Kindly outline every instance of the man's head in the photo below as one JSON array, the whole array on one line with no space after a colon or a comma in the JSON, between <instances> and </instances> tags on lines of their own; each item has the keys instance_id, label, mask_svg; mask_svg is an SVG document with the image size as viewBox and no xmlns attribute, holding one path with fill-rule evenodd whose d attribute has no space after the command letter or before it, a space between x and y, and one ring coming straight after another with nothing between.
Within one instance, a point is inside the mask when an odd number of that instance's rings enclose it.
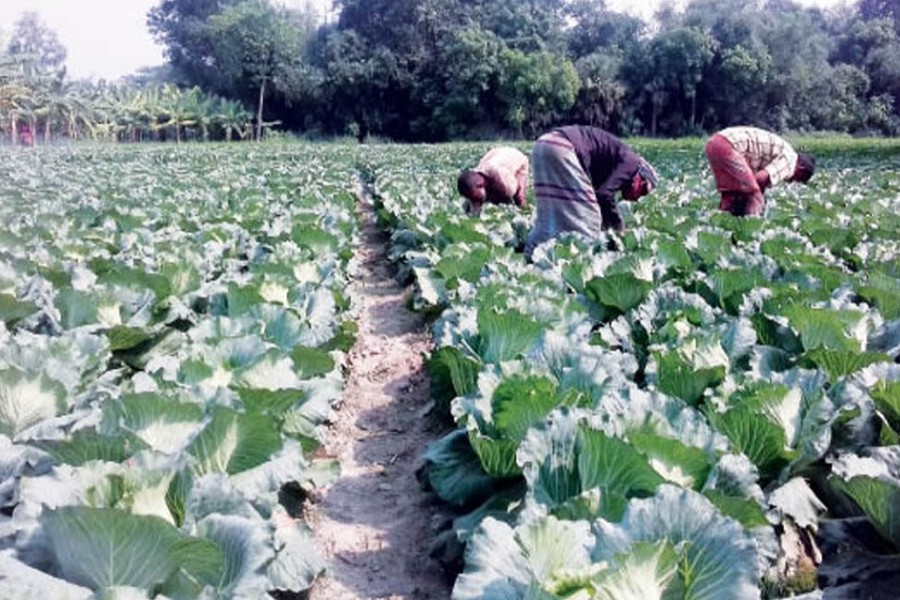
<instances>
[{"instance_id":1,"label":"man's head","mask_svg":"<svg viewBox=\"0 0 900 600\"><path fill-rule=\"evenodd\" d=\"M622 191L622 197L627 200L635 201L653 191L658 182L658 176L654 168L645 159L641 158L636 172L632 178L631 182L624 187Z\"/></svg>"},{"instance_id":2,"label":"man's head","mask_svg":"<svg viewBox=\"0 0 900 600\"><path fill-rule=\"evenodd\" d=\"M794 173L791 179L791 181L806 183L811 179L815 171L815 160L813 156L805 153L799 153Z\"/></svg>"},{"instance_id":3,"label":"man's head","mask_svg":"<svg viewBox=\"0 0 900 600\"><path fill-rule=\"evenodd\" d=\"M461 172L457 180L457 188L459 193L468 200L466 207L466 212L470 214L478 214L482 205L485 201L487 195L486 184L486 179L482 174L470 169L466 169Z\"/></svg>"}]
</instances>

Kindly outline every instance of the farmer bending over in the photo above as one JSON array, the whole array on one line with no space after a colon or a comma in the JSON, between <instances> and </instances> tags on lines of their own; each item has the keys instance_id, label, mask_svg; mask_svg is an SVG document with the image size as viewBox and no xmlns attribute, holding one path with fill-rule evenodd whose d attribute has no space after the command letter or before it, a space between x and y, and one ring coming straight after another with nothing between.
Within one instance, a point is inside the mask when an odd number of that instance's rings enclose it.
<instances>
[{"instance_id":1,"label":"farmer bending over","mask_svg":"<svg viewBox=\"0 0 900 600\"><path fill-rule=\"evenodd\" d=\"M623 199L634 201L651 192L657 186L658 176L653 167L630 147L613 135L599 128L583 126L568 126L558 128L542 136L536 141L532 154L536 210L536 219L525 248L526 259L530 260L536 246L565 232L578 232L590 237L597 237L602 229L624 230L624 223L616 202L615 193L620 191Z\"/></svg>"},{"instance_id":2,"label":"farmer bending over","mask_svg":"<svg viewBox=\"0 0 900 600\"><path fill-rule=\"evenodd\" d=\"M18 133L20 144L24 146L34 146L34 136L30 127L27 123L23 123L20 127Z\"/></svg>"},{"instance_id":3,"label":"farmer bending over","mask_svg":"<svg viewBox=\"0 0 900 600\"><path fill-rule=\"evenodd\" d=\"M463 170L458 177L457 186L459 193L467 199L465 210L469 215L478 215L484 202L495 204L515 204L520 207L525 206L529 172L528 156L513 147L496 147L487 152L475 168Z\"/></svg>"},{"instance_id":4,"label":"farmer bending over","mask_svg":"<svg viewBox=\"0 0 900 600\"><path fill-rule=\"evenodd\" d=\"M815 168L814 158L807 154L797 153L788 142L776 134L754 127L730 127L713 134L707 142L705 149L721 198L719 208L736 216L757 215L762 213L765 204L764 191L782 181L806 183L813 175Z\"/></svg>"}]
</instances>

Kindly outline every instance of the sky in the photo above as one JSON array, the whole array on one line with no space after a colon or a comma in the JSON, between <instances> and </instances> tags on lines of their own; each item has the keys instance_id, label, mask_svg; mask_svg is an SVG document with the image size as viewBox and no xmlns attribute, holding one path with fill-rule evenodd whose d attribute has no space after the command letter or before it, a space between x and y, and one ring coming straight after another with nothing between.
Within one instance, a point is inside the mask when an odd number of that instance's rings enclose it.
<instances>
[{"instance_id":1,"label":"sky","mask_svg":"<svg viewBox=\"0 0 900 600\"><path fill-rule=\"evenodd\" d=\"M141 67L161 65L164 61L163 49L155 44L146 26L146 15L149 9L158 4L159 0L0 0L0 30L8 35L13 24L24 10L37 12L45 24L57 33L60 41L68 52L67 64L69 76L76 78L101 78L112 80L132 73ZM649 19L662 0L645 0L639 3L632 0L607 0L608 8L631 13ZM828 7L841 3L841 0L797 0L801 5ZM304 0L280 0L280 4L301 5ZM328 0L314 0L329 5ZM683 0L676 0L676 4L683 4Z\"/></svg>"},{"instance_id":2,"label":"sky","mask_svg":"<svg viewBox=\"0 0 900 600\"><path fill-rule=\"evenodd\" d=\"M56 32L61 43L67 50L68 75L75 78L91 77L111 80L130 74L140 67L160 65L164 62L162 48L155 44L146 26L146 15L149 9L157 4L159 0L0 0L0 26L8 37L14 23L24 11L38 12L43 23Z\"/></svg>"}]
</instances>

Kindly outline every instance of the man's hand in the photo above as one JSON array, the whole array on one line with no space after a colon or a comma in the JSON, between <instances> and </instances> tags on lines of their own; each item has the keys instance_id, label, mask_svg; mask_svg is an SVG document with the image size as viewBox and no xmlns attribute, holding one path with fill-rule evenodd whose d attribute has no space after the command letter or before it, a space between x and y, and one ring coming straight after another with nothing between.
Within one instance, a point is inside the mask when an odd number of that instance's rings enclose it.
<instances>
[{"instance_id":1,"label":"man's hand","mask_svg":"<svg viewBox=\"0 0 900 600\"><path fill-rule=\"evenodd\" d=\"M622 240L627 232L627 228L623 226L620 228L609 230L616 233L607 237L607 243L606 248L610 251L624 251L624 245Z\"/></svg>"},{"instance_id":2,"label":"man's hand","mask_svg":"<svg viewBox=\"0 0 900 600\"><path fill-rule=\"evenodd\" d=\"M513 198L514 204L520 208L526 207L527 202L525 192L523 188L519 188Z\"/></svg>"}]
</instances>

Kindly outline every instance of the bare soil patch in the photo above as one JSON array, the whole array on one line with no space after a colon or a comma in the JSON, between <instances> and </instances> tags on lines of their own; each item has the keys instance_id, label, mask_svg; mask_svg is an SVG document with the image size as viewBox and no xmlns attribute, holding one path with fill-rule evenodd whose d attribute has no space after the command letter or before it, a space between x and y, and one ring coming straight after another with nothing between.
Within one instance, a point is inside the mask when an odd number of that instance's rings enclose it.
<instances>
[{"instance_id":1,"label":"bare soil patch","mask_svg":"<svg viewBox=\"0 0 900 600\"><path fill-rule=\"evenodd\" d=\"M361 213L364 220L363 243L358 251L362 272L349 291L360 305L358 341L348 354L349 374L345 395L326 437L324 452L340 461L342 474L339 480L318 494L308 512L320 553L329 562L329 570L310 592L310 600L338 600L364 598L415 599L445 599L450 597L450 585L439 563L429 557L429 549L435 538L435 526L442 520L440 503L432 493L424 491L414 475L428 443L442 433L426 415L430 398L429 381L423 357L431 348L431 337L423 318L406 307L407 292L395 282L393 266L386 260L387 238L376 226L371 206L361 202Z\"/></svg>"}]
</instances>

